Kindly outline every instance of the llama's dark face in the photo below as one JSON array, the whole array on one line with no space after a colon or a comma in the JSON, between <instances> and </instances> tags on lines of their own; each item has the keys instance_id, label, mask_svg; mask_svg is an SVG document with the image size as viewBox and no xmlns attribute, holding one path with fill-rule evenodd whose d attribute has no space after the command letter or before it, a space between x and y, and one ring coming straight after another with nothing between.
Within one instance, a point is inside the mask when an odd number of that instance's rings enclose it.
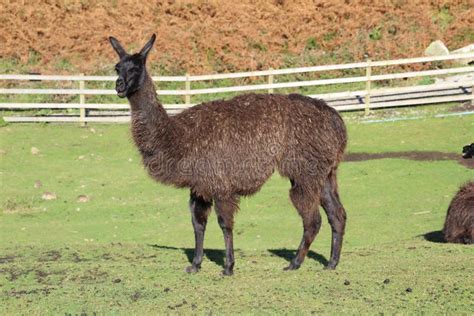
<instances>
[{"instance_id":1,"label":"llama's dark face","mask_svg":"<svg viewBox=\"0 0 474 316\"><path fill-rule=\"evenodd\" d=\"M145 63L142 57L138 53L133 55L128 55L121 59L119 63L116 64L115 69L118 75L115 88L119 97L123 98L129 96L139 89L142 85L145 77Z\"/></svg>"},{"instance_id":2,"label":"llama's dark face","mask_svg":"<svg viewBox=\"0 0 474 316\"><path fill-rule=\"evenodd\" d=\"M112 46L117 53L120 59L120 61L116 64L115 69L118 75L118 78L116 82L116 90L119 97L128 97L141 88L144 82L146 74L146 61L148 54L152 47L156 37L154 33L150 40L145 45L140 52L132 55L127 54L117 39L109 37L110 42Z\"/></svg>"},{"instance_id":3,"label":"llama's dark face","mask_svg":"<svg viewBox=\"0 0 474 316\"><path fill-rule=\"evenodd\" d=\"M474 155L474 143L471 144L463 147L463 158L472 158Z\"/></svg>"}]
</instances>

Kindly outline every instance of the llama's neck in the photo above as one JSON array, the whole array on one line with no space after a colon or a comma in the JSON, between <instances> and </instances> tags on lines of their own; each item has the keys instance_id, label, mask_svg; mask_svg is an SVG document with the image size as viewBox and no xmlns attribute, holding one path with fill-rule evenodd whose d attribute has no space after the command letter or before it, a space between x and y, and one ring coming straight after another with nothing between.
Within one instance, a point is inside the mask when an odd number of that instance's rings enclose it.
<instances>
[{"instance_id":1,"label":"llama's neck","mask_svg":"<svg viewBox=\"0 0 474 316\"><path fill-rule=\"evenodd\" d=\"M131 127L133 138L140 152L145 160L153 155L156 151L166 152L172 141L173 131L172 122L165 110L158 100L155 88L152 79L147 73L143 86L137 91L129 97L132 118Z\"/></svg>"}]
</instances>

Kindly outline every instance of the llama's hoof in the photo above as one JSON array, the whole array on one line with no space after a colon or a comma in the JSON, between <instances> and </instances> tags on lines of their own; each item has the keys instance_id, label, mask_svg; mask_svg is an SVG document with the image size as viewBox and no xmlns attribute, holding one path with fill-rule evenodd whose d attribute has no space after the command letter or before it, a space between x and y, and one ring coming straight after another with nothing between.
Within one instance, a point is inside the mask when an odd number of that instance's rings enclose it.
<instances>
[{"instance_id":1,"label":"llama's hoof","mask_svg":"<svg viewBox=\"0 0 474 316\"><path fill-rule=\"evenodd\" d=\"M189 266L185 268L185 272L189 273L189 274L193 273L197 273L199 270L199 268L195 266L191 265L192 266Z\"/></svg>"},{"instance_id":2,"label":"llama's hoof","mask_svg":"<svg viewBox=\"0 0 474 316\"><path fill-rule=\"evenodd\" d=\"M231 270L224 269L222 272L222 275L225 276L231 276L233 275L233 271Z\"/></svg>"},{"instance_id":3,"label":"llama's hoof","mask_svg":"<svg viewBox=\"0 0 474 316\"><path fill-rule=\"evenodd\" d=\"M336 265L338 264L328 263L328 265L323 268L326 270L334 270L336 269Z\"/></svg>"},{"instance_id":4,"label":"llama's hoof","mask_svg":"<svg viewBox=\"0 0 474 316\"><path fill-rule=\"evenodd\" d=\"M296 270L300 268L300 265L295 265L297 264L290 263L290 264L282 270L287 271Z\"/></svg>"}]
</instances>

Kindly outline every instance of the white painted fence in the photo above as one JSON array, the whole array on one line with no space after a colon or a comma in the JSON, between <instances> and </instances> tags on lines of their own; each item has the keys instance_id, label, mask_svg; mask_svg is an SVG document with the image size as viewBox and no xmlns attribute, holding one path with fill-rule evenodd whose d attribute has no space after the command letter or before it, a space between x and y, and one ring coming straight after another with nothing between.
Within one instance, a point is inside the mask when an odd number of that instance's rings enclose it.
<instances>
[{"instance_id":1,"label":"white painted fence","mask_svg":"<svg viewBox=\"0 0 474 316\"><path fill-rule=\"evenodd\" d=\"M178 104L165 104L164 106L170 114L174 114L194 105L191 101L191 97L196 95L265 90L270 93L277 89L365 82L365 90L329 93L309 96L323 99L340 111L364 109L367 113L370 109L376 108L465 101L470 99L473 103L474 66L457 67L419 71L372 75L376 67L382 67L420 63L448 61L463 59L474 59L474 53L443 56L427 57L381 61L369 61L356 63L298 68L207 75L189 76L156 76L152 77L154 81L163 82L184 82L183 90L157 90L158 95L184 96L184 103ZM116 81L116 76L96 76L22 75L0 74L0 81L60 81L79 82L79 89L38 89L0 88L0 94L7 95L27 94L70 95L80 95L79 103L0 103L0 109L80 109L80 114L76 116L55 115L39 117L27 117L17 116L3 117L7 122L127 122L129 118L128 113L121 111L121 116L115 115L88 117L86 110L96 109L103 110L123 110L129 108L127 104L116 103L110 104L86 103L86 95L116 95L115 89L85 89L86 83L90 81ZM372 89L372 83L378 81L430 76L443 76L455 74L468 74L467 79L457 82L438 83L426 85L379 89ZM365 68L365 76L275 83L275 76L282 75L341 70L360 69ZM266 84L259 84L201 89L192 89L192 82L242 78L266 77Z\"/></svg>"}]
</instances>

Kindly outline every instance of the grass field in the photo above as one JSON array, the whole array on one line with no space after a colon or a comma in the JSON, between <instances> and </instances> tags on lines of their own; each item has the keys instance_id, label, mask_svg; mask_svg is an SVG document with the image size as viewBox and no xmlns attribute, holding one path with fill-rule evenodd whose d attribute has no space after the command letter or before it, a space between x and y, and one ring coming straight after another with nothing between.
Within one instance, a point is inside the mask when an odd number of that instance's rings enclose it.
<instances>
[{"instance_id":1,"label":"grass field","mask_svg":"<svg viewBox=\"0 0 474 316\"><path fill-rule=\"evenodd\" d=\"M307 259L300 270L289 272L282 271L294 253L302 234L301 222L288 197L289 182L275 175L256 196L242 200L235 227L236 266L234 277L220 276L224 258L222 234L217 224L215 215L211 216L205 240L206 255L200 274L188 275L184 271L193 253L194 238L187 202L189 192L159 185L148 178L132 143L127 125L94 125L84 128L68 125L8 125L0 128L0 314L68 314L235 313L322 313L326 314L427 313L474 314L474 247L435 242L439 234L432 233L428 241L423 235L441 230L448 204L461 183L474 178L474 171L452 160L420 161L401 159L384 159L342 163L339 173L341 197L349 216L340 266L335 272L322 270L330 252L330 231L324 215L323 226ZM367 152L436 151L458 154L463 145L474 141L474 116L435 118L379 124L364 124L348 118L349 153ZM45 201L41 197L44 192L54 192L58 199ZM91 199L84 203L77 202L79 195L86 195ZM43 184L40 188L33 187L37 179ZM32 153L32 146L40 151Z\"/></svg>"}]
</instances>

